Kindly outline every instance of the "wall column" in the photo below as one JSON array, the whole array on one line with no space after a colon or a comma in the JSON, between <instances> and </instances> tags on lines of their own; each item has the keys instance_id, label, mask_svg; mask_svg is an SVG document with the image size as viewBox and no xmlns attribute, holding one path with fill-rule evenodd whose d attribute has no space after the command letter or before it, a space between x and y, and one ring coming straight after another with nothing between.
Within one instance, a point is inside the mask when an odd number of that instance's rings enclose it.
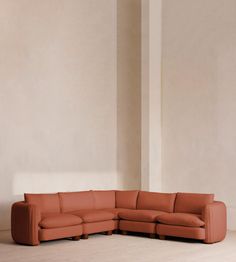
<instances>
[{"instance_id":1,"label":"wall column","mask_svg":"<svg viewBox=\"0 0 236 262\"><path fill-rule=\"evenodd\" d=\"M141 188L144 190L157 191L161 191L161 56L162 14L162 0L142 0L142 89L141 95L142 95L141 103L142 113L141 111L142 119L141 131L142 135L141 140L142 151L141 158Z\"/></svg>"}]
</instances>

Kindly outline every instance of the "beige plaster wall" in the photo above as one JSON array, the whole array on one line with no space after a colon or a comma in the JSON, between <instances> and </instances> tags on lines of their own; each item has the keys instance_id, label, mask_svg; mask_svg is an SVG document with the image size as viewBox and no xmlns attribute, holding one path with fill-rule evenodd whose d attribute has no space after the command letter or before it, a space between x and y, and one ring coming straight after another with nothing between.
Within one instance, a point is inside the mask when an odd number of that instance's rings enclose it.
<instances>
[{"instance_id":1,"label":"beige plaster wall","mask_svg":"<svg viewBox=\"0 0 236 262\"><path fill-rule=\"evenodd\" d=\"M134 189L140 188L141 182L141 0L118 0L117 3L117 129L117 159L118 181L118 187Z\"/></svg>"},{"instance_id":2,"label":"beige plaster wall","mask_svg":"<svg viewBox=\"0 0 236 262\"><path fill-rule=\"evenodd\" d=\"M178 1L172 0L164 0L163 5L163 37L162 46L163 52L162 87L162 186L164 191L216 192L216 198L225 201L228 207L229 229L236 229L236 192L235 188L236 178L235 172L236 168L236 105L235 101L236 95L236 35L235 31L236 19L236 1L232 0L182 0Z\"/></svg>"},{"instance_id":3,"label":"beige plaster wall","mask_svg":"<svg viewBox=\"0 0 236 262\"><path fill-rule=\"evenodd\" d=\"M96 188L117 188L117 116L116 49L116 1L110 0L42 0L1 0L0 19L0 131L0 229L9 228L10 220L10 204L17 199L22 199L22 192L47 192Z\"/></svg>"}]
</instances>

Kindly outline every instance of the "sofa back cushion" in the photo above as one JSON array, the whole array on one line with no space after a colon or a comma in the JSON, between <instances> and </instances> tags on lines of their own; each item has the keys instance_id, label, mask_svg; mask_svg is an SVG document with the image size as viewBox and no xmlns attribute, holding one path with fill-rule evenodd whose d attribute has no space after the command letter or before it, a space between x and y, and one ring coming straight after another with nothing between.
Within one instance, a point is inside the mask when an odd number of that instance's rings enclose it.
<instances>
[{"instance_id":1,"label":"sofa back cushion","mask_svg":"<svg viewBox=\"0 0 236 262\"><path fill-rule=\"evenodd\" d=\"M95 204L95 208L98 209L115 208L115 191L113 190L107 190L105 191L99 190L95 191L93 191L93 193Z\"/></svg>"},{"instance_id":2,"label":"sofa back cushion","mask_svg":"<svg viewBox=\"0 0 236 262\"><path fill-rule=\"evenodd\" d=\"M116 208L123 208L132 209L136 209L138 193L140 191L136 190L130 190L128 191L116 191Z\"/></svg>"},{"instance_id":3,"label":"sofa back cushion","mask_svg":"<svg viewBox=\"0 0 236 262\"><path fill-rule=\"evenodd\" d=\"M58 193L46 194L37 194L25 193L24 196L27 203L36 205L39 209L42 214L49 213L60 213L60 204L59 197Z\"/></svg>"},{"instance_id":4,"label":"sofa back cushion","mask_svg":"<svg viewBox=\"0 0 236 262\"><path fill-rule=\"evenodd\" d=\"M61 208L62 212L70 212L79 210L84 209L94 209L95 205L94 206L94 201L93 192L91 191L82 191L78 192L63 192L59 193Z\"/></svg>"},{"instance_id":5,"label":"sofa back cushion","mask_svg":"<svg viewBox=\"0 0 236 262\"><path fill-rule=\"evenodd\" d=\"M202 212L202 210L205 206L206 205L213 202L214 200L214 194L206 194L188 193L177 193L175 204L175 212L180 213L186 213L201 214Z\"/></svg>"},{"instance_id":6,"label":"sofa back cushion","mask_svg":"<svg viewBox=\"0 0 236 262\"><path fill-rule=\"evenodd\" d=\"M174 210L174 205L176 194L174 193L164 193L154 192L140 191L139 194L137 204L137 209L151 210L155 210L167 212L173 212Z\"/></svg>"}]
</instances>

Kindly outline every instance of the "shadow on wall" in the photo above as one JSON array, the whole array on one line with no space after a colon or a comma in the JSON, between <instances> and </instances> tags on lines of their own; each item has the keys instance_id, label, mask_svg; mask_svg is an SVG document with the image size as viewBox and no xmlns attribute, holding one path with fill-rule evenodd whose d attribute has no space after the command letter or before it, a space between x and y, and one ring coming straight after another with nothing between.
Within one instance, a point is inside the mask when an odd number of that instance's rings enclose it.
<instances>
[{"instance_id":1,"label":"shadow on wall","mask_svg":"<svg viewBox=\"0 0 236 262\"><path fill-rule=\"evenodd\" d=\"M0 197L1 195L0 208L0 230L5 230L10 229L10 220L11 206L14 202L24 200L24 192L35 193L50 193L62 191L75 191L95 189L111 189L116 188L116 172L76 172L64 173L56 172L40 173L20 172L16 173L12 176L12 180L8 175L8 182L1 182L0 189L1 187Z\"/></svg>"}]
</instances>

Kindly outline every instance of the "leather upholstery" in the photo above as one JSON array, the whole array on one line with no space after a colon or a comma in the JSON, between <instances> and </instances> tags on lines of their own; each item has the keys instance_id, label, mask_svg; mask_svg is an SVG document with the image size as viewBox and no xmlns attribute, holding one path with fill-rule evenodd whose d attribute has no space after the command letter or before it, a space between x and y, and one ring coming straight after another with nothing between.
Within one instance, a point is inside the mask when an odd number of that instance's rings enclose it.
<instances>
[{"instance_id":1,"label":"leather upholstery","mask_svg":"<svg viewBox=\"0 0 236 262\"><path fill-rule=\"evenodd\" d=\"M159 216L165 213L161 211L149 210L127 210L129 211L124 211L119 213L119 216L121 219L133 221L146 222L153 222L157 221L158 216Z\"/></svg>"},{"instance_id":2,"label":"leather upholstery","mask_svg":"<svg viewBox=\"0 0 236 262\"><path fill-rule=\"evenodd\" d=\"M204 241L206 243L213 243L221 241L225 238L227 229L227 220L226 207L224 203L219 201L216 201L212 203L205 206L202 213L203 220L205 221L205 225L206 237Z\"/></svg>"},{"instance_id":3,"label":"leather upholstery","mask_svg":"<svg viewBox=\"0 0 236 262\"><path fill-rule=\"evenodd\" d=\"M214 194L206 194L186 193L177 193L175 205L175 211L173 212L182 213L188 213L201 214L204 207L208 204L212 203L214 200Z\"/></svg>"},{"instance_id":4,"label":"leather upholstery","mask_svg":"<svg viewBox=\"0 0 236 262\"><path fill-rule=\"evenodd\" d=\"M59 193L59 195L61 203L61 208L62 212L71 212L83 209L94 209L95 207L93 192L91 191L82 191L80 192L73 192Z\"/></svg>"},{"instance_id":5,"label":"leather upholstery","mask_svg":"<svg viewBox=\"0 0 236 262\"><path fill-rule=\"evenodd\" d=\"M136 209L137 198L138 196L139 191L137 190L132 190L128 191L116 191L116 208L123 208L132 209Z\"/></svg>"},{"instance_id":6,"label":"leather upholstery","mask_svg":"<svg viewBox=\"0 0 236 262\"><path fill-rule=\"evenodd\" d=\"M137 205L137 209L148 210L155 210L167 212L173 212L174 208L174 204L176 195L175 193L160 193L150 192L140 191L138 196Z\"/></svg>"},{"instance_id":7,"label":"leather upholstery","mask_svg":"<svg viewBox=\"0 0 236 262\"><path fill-rule=\"evenodd\" d=\"M205 222L200 219L198 215L193 214L181 213L167 213L157 217L157 221L163 224L174 225L192 227L200 227L204 226Z\"/></svg>"},{"instance_id":8,"label":"leather upholstery","mask_svg":"<svg viewBox=\"0 0 236 262\"><path fill-rule=\"evenodd\" d=\"M39 226L43 228L55 228L71 226L78 225L82 223L82 219L80 217L70 214L57 214L59 215L54 215L46 217L40 221Z\"/></svg>"},{"instance_id":9,"label":"leather upholstery","mask_svg":"<svg viewBox=\"0 0 236 262\"><path fill-rule=\"evenodd\" d=\"M95 208L98 209L115 208L115 191L113 190L107 190L105 191L93 191L94 198L95 204Z\"/></svg>"}]
</instances>

